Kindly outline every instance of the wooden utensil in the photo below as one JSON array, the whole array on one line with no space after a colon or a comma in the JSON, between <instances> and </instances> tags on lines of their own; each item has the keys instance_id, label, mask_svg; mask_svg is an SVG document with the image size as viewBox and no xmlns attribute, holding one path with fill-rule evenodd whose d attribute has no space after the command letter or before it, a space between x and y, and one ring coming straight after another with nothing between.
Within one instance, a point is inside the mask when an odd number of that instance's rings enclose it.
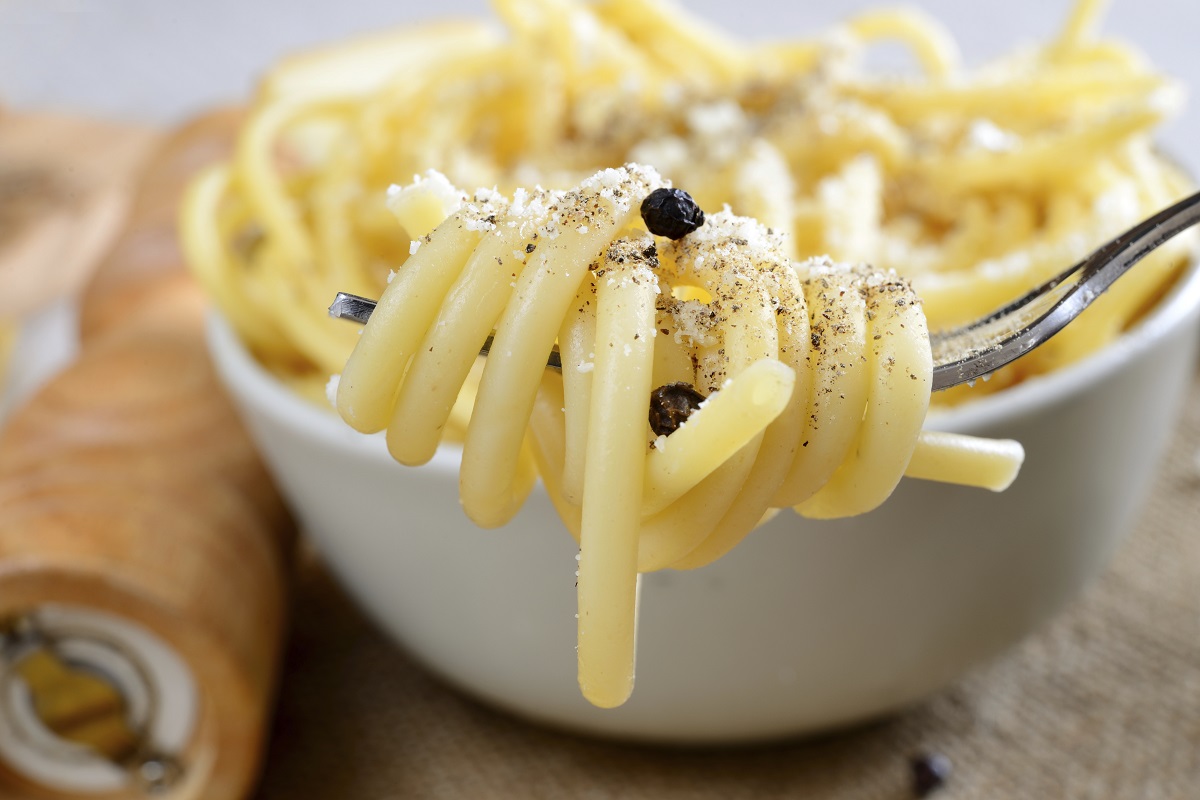
<instances>
[{"instance_id":1,"label":"wooden utensil","mask_svg":"<svg viewBox=\"0 0 1200 800\"><path fill-rule=\"evenodd\" d=\"M0 112L0 320L22 318L56 298L78 291L120 230L128 208L139 167L159 135L145 127L60 114Z\"/></svg>"},{"instance_id":2,"label":"wooden utensil","mask_svg":"<svg viewBox=\"0 0 1200 800\"><path fill-rule=\"evenodd\" d=\"M210 367L202 336L203 297L183 269L175 238L174 209L187 176L228 149L236 114L208 116L170 137L146 169L124 228L83 297L81 357L14 414L0 435L0 797L9 798L144 797L149 790L179 800L234 800L248 794L257 772L276 677L292 531L288 514Z\"/></svg>"}]
</instances>

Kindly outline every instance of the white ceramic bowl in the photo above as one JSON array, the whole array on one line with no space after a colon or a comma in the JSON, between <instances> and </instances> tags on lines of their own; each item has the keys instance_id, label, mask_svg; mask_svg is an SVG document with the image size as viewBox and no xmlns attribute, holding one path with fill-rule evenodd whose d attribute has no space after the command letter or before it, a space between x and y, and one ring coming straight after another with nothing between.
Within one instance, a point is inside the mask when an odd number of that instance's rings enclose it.
<instances>
[{"instance_id":1,"label":"white ceramic bowl","mask_svg":"<svg viewBox=\"0 0 1200 800\"><path fill-rule=\"evenodd\" d=\"M477 698L555 726L627 739L686 743L746 741L827 729L895 710L947 684L970 667L1009 648L1066 604L1099 571L1136 518L1190 382L1200 330L1200 267L1194 266L1166 300L1130 334L1083 363L929 420L928 427L1019 439L1028 449L1023 472L1008 492L1000 494L907 480L880 510L859 518L820 524L783 512L720 562L695 572L661 572L644 577L636 685L631 701L615 711L594 709L578 695L575 667L575 546L540 489L512 524L494 532L475 529L457 506L457 450L445 447L426 468L405 468L391 461L381 438L357 435L330 413L298 399L254 362L219 317L211 317L209 343L221 374L299 518L345 586L388 633L430 669Z\"/></svg>"}]
</instances>

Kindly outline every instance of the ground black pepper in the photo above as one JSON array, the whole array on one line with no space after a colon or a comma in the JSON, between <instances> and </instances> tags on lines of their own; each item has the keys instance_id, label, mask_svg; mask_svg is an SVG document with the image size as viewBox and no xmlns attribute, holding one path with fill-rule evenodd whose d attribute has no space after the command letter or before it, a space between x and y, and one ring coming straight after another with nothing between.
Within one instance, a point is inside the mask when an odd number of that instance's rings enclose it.
<instances>
[{"instance_id":1,"label":"ground black pepper","mask_svg":"<svg viewBox=\"0 0 1200 800\"><path fill-rule=\"evenodd\" d=\"M677 382L663 385L652 391L649 409L649 420L651 428L656 435L668 436L680 427L699 407L706 397L694 389L692 384L684 382Z\"/></svg>"},{"instance_id":2,"label":"ground black pepper","mask_svg":"<svg viewBox=\"0 0 1200 800\"><path fill-rule=\"evenodd\" d=\"M912 758L910 762L913 793L918 798L925 798L944 786L952 771L951 761L945 755L938 753L922 753Z\"/></svg>"},{"instance_id":3,"label":"ground black pepper","mask_svg":"<svg viewBox=\"0 0 1200 800\"><path fill-rule=\"evenodd\" d=\"M653 191L646 197L641 206L641 215L649 231L653 234L677 240L696 230L704 224L704 213L688 193L679 189L660 188Z\"/></svg>"}]
</instances>

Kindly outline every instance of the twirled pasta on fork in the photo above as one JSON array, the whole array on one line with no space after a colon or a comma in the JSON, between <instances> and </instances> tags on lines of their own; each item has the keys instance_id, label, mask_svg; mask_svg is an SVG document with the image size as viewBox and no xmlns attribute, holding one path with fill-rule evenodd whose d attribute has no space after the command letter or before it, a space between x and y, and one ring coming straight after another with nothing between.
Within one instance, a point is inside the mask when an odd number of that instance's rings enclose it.
<instances>
[{"instance_id":1,"label":"twirled pasta on fork","mask_svg":"<svg viewBox=\"0 0 1200 800\"><path fill-rule=\"evenodd\" d=\"M804 515L825 518L864 513L884 502L920 450L921 477L1004 489L1023 457L1019 445L944 434L921 438L930 392L931 355L920 299L898 275L819 260L792 264L780 235L751 219L720 211L677 240L652 234L639 211L664 182L652 168L632 164L599 172L570 191L517 191L511 199L486 190L470 196L445 191L445 179L428 178L392 194L392 208L415 240L416 249L385 290L338 382L336 404L343 418L361 432L387 431L388 450L402 463L418 466L432 458L488 335L495 335L470 405L459 486L464 510L480 526L495 527L510 521L534 483L531 457L567 527L579 541L579 665L581 690L597 706L619 706L632 690L639 572L700 567L725 554L774 509L791 506ZM671 426L651 426L655 406L684 391L704 400L687 403ZM547 355L558 344L562 373L546 370Z\"/></svg>"}]
</instances>

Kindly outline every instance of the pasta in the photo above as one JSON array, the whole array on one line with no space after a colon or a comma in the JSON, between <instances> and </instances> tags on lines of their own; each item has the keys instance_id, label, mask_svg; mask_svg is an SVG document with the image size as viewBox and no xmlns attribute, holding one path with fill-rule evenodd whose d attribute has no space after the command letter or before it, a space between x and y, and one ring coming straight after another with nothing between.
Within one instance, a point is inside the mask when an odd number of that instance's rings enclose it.
<instances>
[{"instance_id":1,"label":"pasta","mask_svg":"<svg viewBox=\"0 0 1200 800\"><path fill-rule=\"evenodd\" d=\"M312 398L338 372L337 409L357 430L387 432L388 449L401 463L423 464L445 439L464 441L461 490L465 512L484 527L510 520L539 476L579 545L580 679L586 697L602 706L619 705L632 689L638 573L657 569L699 567L721 556L775 509L790 507L817 519L865 512L883 501L903 475L1002 488L1020 463L1020 446L921 431L930 396L927 328L948 327L998 308L1186 191L1187 181L1152 145L1153 130L1178 107L1180 91L1126 44L1099 36L1100 1L1079 0L1057 38L972 71L962 67L954 40L935 22L913 11L869 11L815 38L748 46L706 25L666 0L493 0L506 32L475 23L434 24L285 60L263 80L230 161L200 174L185 197L180 229L190 265L259 361ZM1058 337L977 385L940 392L933 402L958 403L1078 360L1115 338L1170 286L1191 245L1182 237L1156 251ZM650 234L638 212L643 198L674 183L687 187L702 208L725 209L677 241ZM693 384L706 399L673 433L646 433L652 394L690 410L680 383ZM325 307L337 291L382 297L370 324L362 332L326 317ZM894 39L912 52L916 76L877 76L863 66L871 46ZM561 377L545 369L545 356L557 343L564 365ZM494 328L495 340L485 365L476 353ZM493 186L467 196L455 186Z\"/></svg>"},{"instance_id":2,"label":"pasta","mask_svg":"<svg viewBox=\"0 0 1200 800\"><path fill-rule=\"evenodd\" d=\"M385 203L387 187L434 168L466 187L573 186L600 169L634 161L652 165L711 210L726 204L784 234L786 253L796 259L815 255L897 271L913 280L932 328L945 328L1000 306L1184 193L1187 180L1153 150L1152 134L1180 103L1180 90L1126 43L1099 34L1101 0L1078 0L1061 33L1041 47L1023 49L979 69L964 68L954 40L934 21L915 11L868 11L815 38L751 44L737 41L664 0L493 0L505 31L478 22L435 24L366 38L285 60L266 76L250 109L233 160L202 175L186 200L181 230L190 263L235 328L264 364L314 398L329 375L338 372L355 342L354 331L323 313L337 290L376 297L420 233L398 229ZM1111 342L1169 285L1190 243L1182 239L1158 251L1057 339L977 385L938 393L936 403L956 403L1068 364ZM891 39L912 51L916 71L906 77L873 74L865 65L871 46Z\"/></svg>"},{"instance_id":3,"label":"pasta","mask_svg":"<svg viewBox=\"0 0 1200 800\"><path fill-rule=\"evenodd\" d=\"M914 475L1000 489L1012 482L1023 455L1019 445L944 433L921 435L930 394L932 363L921 302L906 282L893 274L814 260L795 267L786 255L784 237L748 218L721 211L675 241L651 235L642 203L665 188L654 169L630 164L600 172L568 191L518 190L511 199L489 190L455 198L436 175L392 193L399 217L432 226L382 296L339 379L335 402L342 417L363 433L386 430L387 446L397 461L416 466L432 458L485 339L495 331L471 411L463 447L460 493L466 515L485 528L510 521L532 486L531 473L520 468L523 453L530 452L560 514L579 543L579 675L583 694L597 706L619 706L632 691L638 573L703 566L730 550L773 508L792 506L807 516L823 518L865 513L886 500L918 450ZM696 384L698 402L662 430L652 430L649 413L657 401ZM547 374L546 357L558 341L562 376Z\"/></svg>"}]
</instances>

